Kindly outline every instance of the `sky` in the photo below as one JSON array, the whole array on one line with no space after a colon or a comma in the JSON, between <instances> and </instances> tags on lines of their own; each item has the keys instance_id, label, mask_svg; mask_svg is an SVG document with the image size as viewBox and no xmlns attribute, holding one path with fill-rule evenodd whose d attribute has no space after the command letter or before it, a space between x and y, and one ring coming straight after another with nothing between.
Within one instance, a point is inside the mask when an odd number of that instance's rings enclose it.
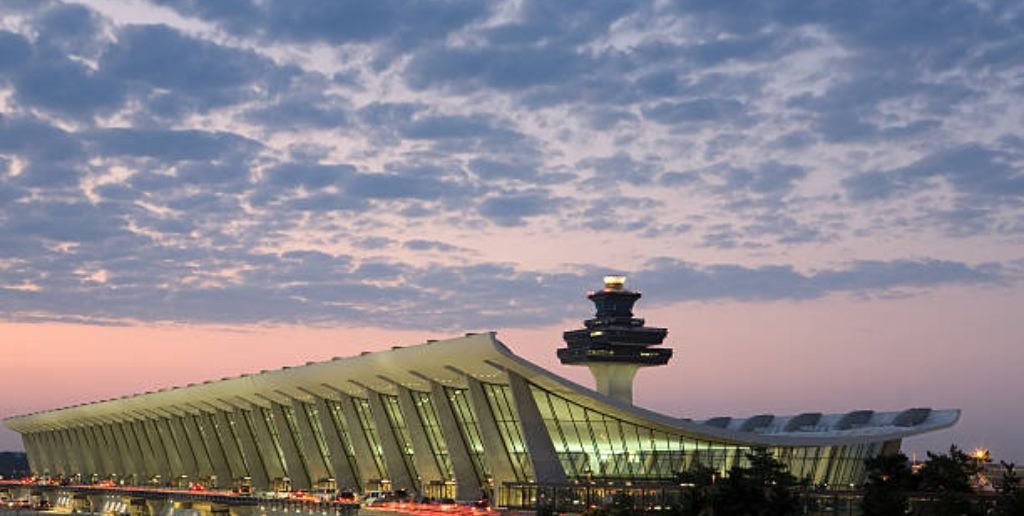
<instances>
[{"instance_id":1,"label":"sky","mask_svg":"<svg viewBox=\"0 0 1024 516\"><path fill-rule=\"evenodd\" d=\"M575 381L592 384L585 369L560 366L553 355L562 333L592 313L585 295L607 273L623 273L644 296L636 308L653 325L667 327L675 356L668 366L639 374L636 403L679 417L930 407L964 410L957 427L904 443L908 454L945 449L952 442L1023 463L1024 329L1024 13L1024 3L998 1L564 1L398 1L5 0L0 9L0 417L488 329L519 354ZM16 433L0 430L0 450L21 448Z\"/></svg>"}]
</instances>

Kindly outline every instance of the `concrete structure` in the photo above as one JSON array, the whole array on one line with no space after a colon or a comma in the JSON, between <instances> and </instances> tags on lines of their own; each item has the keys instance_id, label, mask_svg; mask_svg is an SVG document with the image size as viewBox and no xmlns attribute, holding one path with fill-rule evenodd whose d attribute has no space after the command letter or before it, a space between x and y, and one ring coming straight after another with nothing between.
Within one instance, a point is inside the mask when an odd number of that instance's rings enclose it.
<instances>
[{"instance_id":1,"label":"concrete structure","mask_svg":"<svg viewBox=\"0 0 1024 516\"><path fill-rule=\"evenodd\" d=\"M594 377L597 391L627 403L632 403L632 389L635 376L640 368L665 365L672 356L672 349L655 347L662 343L668 333L666 328L646 327L644 319L633 317L632 307L642 294L625 289L625 276L605 276L603 290L588 293L588 298L595 304L596 313L594 318L584 321L584 328L565 332L563 337L568 347L556 351L563 365L587 365Z\"/></svg>"},{"instance_id":2,"label":"concrete structure","mask_svg":"<svg viewBox=\"0 0 1024 516\"><path fill-rule=\"evenodd\" d=\"M471 500L511 482L554 484L590 479L662 481L698 463L725 471L753 447L768 447L798 475L818 484L842 485L861 481L864 457L899 450L902 438L954 425L960 411L917 408L896 412L855 411L843 414L806 413L793 416L722 417L699 421L660 414L570 382L515 355L491 334L487 333L230 378L9 418L4 424L22 435L33 472L82 479L111 478L128 483L171 483L182 476L224 486L247 477L258 491L292 484L294 488L337 487L364 491L381 487L407 490L417 494Z\"/></svg>"}]
</instances>

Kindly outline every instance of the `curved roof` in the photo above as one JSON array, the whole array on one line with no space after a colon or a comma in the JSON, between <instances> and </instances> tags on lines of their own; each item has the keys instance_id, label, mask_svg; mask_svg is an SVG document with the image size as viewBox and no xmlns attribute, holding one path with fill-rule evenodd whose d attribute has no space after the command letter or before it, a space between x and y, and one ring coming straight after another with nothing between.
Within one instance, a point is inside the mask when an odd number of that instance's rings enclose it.
<instances>
[{"instance_id":1,"label":"curved roof","mask_svg":"<svg viewBox=\"0 0 1024 516\"><path fill-rule=\"evenodd\" d=\"M514 354L490 332L384 351L284 368L117 398L8 418L3 422L11 429L22 433L63 427L213 409L226 410L254 405L268 406L271 401L287 402L290 397L310 401L315 396L331 398L341 393L365 398L370 390L397 395L398 384L414 390L428 391L431 381L451 387L467 387L467 375L484 382L504 383L505 370L516 373L536 385L571 400L614 416L663 431L685 435L691 438L754 446L827 446L891 440L949 427L957 422L961 411L915 408L897 412L856 411L844 414L824 414L811 412L793 416L760 415L749 418L713 418L702 422L662 414L608 397L556 375Z\"/></svg>"}]
</instances>

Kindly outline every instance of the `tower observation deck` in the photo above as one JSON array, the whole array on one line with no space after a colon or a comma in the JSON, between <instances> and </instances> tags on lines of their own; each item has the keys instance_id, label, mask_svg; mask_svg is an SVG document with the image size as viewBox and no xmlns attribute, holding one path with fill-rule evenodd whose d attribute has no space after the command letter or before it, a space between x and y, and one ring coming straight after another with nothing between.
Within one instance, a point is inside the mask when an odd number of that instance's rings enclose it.
<instances>
[{"instance_id":1,"label":"tower observation deck","mask_svg":"<svg viewBox=\"0 0 1024 516\"><path fill-rule=\"evenodd\" d=\"M666 364L672 355L672 349L656 347L662 343L667 334L667 328L645 327L645 319L633 317L632 308L642 294L625 289L625 276L605 276L603 290L588 293L588 297L595 305L597 311L594 318L584 321L584 328L564 332L563 337L567 346L556 351L561 363L568 365L586 365L595 377L596 391L631 404L633 381L639 368Z\"/></svg>"}]
</instances>

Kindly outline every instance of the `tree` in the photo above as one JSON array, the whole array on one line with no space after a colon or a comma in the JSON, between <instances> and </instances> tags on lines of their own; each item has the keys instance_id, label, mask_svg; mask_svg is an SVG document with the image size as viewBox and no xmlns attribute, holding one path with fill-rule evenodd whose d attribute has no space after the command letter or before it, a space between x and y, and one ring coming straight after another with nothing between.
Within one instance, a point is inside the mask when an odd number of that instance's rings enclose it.
<instances>
[{"instance_id":1,"label":"tree","mask_svg":"<svg viewBox=\"0 0 1024 516\"><path fill-rule=\"evenodd\" d=\"M938 516L959 516L972 513L972 507L970 497L972 493L971 480L979 472L979 466L977 462L954 445L952 445L948 455L928 453L929 460L923 465L919 473L920 479L920 489L937 495L937 503L927 507L927 514Z\"/></svg>"},{"instance_id":2,"label":"tree","mask_svg":"<svg viewBox=\"0 0 1024 516\"><path fill-rule=\"evenodd\" d=\"M773 457L767 449L755 449L746 455L749 467L736 466L730 469L728 476L717 484L718 488L714 494L713 503L715 514L742 516L783 516L797 514L799 501L794 492L795 488L801 486L801 482L789 472L787 466Z\"/></svg>"},{"instance_id":3,"label":"tree","mask_svg":"<svg viewBox=\"0 0 1024 516\"><path fill-rule=\"evenodd\" d=\"M718 473L715 469L694 461L689 469L678 474L676 479L679 484L689 486L671 508L669 514L677 516L704 516L712 514L712 505Z\"/></svg>"},{"instance_id":4,"label":"tree","mask_svg":"<svg viewBox=\"0 0 1024 516\"><path fill-rule=\"evenodd\" d=\"M864 485L864 497L862 501L864 516L901 516L907 513L908 507L907 491L912 487L914 478L912 471L908 464L908 458L902 453L897 453L872 457L866 460L867 479Z\"/></svg>"},{"instance_id":5,"label":"tree","mask_svg":"<svg viewBox=\"0 0 1024 516\"><path fill-rule=\"evenodd\" d=\"M1024 515L1024 489L1021 488L1020 480L1017 476L1015 470L1015 465L1012 463L1000 462L1004 469L1001 481L999 487L999 494L992 514L995 516L1019 516Z\"/></svg>"}]
</instances>

